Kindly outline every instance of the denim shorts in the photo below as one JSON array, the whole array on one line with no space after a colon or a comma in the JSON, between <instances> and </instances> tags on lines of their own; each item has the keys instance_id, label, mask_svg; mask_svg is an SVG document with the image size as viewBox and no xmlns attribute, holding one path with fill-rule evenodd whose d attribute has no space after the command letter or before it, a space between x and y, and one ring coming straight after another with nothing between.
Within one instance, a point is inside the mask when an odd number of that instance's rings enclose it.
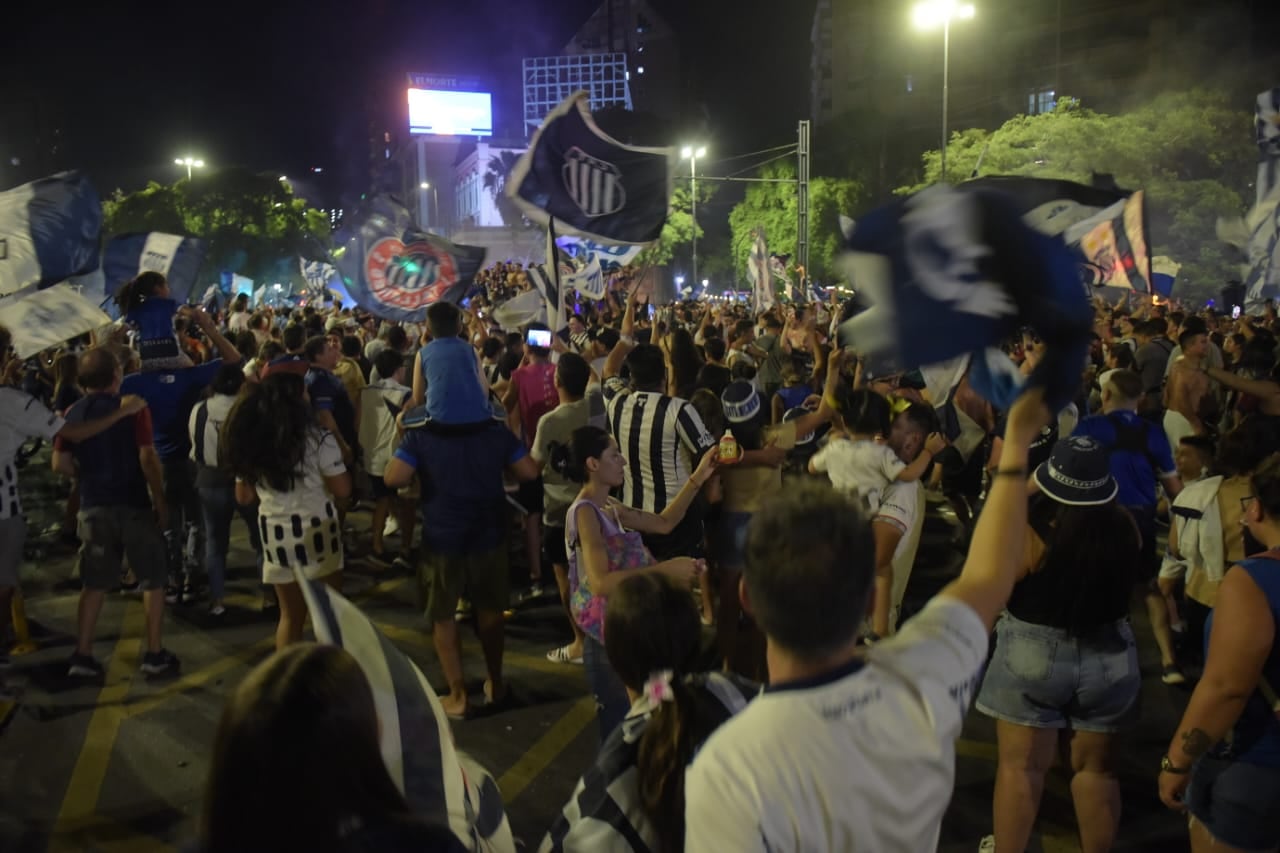
<instances>
[{"instance_id":1,"label":"denim shorts","mask_svg":"<svg viewBox=\"0 0 1280 853\"><path fill-rule=\"evenodd\" d=\"M1271 850L1280 845L1280 821L1275 817L1280 808L1280 768L1268 767L1204 756L1197 763L1193 769L1186 796L1186 803L1193 818L1202 824L1215 839L1233 847L1249 850Z\"/></svg>"},{"instance_id":2,"label":"denim shorts","mask_svg":"<svg viewBox=\"0 0 1280 853\"><path fill-rule=\"evenodd\" d=\"M1068 728L1085 732L1115 733L1136 719L1141 680L1134 636L1127 619L1094 629L1085 637L1074 636L1065 630L1022 621L1005 612L998 621L996 647L975 704L978 710L986 715L1007 722L1037 728Z\"/></svg>"}]
</instances>

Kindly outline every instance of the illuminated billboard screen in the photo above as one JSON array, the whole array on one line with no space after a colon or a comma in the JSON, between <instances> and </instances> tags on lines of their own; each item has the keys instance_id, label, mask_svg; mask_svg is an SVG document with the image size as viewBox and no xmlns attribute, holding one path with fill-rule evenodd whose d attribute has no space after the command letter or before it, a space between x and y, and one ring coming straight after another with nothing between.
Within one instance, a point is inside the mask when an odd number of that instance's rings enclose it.
<instances>
[{"instance_id":1,"label":"illuminated billboard screen","mask_svg":"<svg viewBox=\"0 0 1280 853\"><path fill-rule=\"evenodd\" d=\"M491 136L493 131L491 94L482 92L450 91L431 89L408 88L408 97L410 133L455 136Z\"/></svg>"}]
</instances>

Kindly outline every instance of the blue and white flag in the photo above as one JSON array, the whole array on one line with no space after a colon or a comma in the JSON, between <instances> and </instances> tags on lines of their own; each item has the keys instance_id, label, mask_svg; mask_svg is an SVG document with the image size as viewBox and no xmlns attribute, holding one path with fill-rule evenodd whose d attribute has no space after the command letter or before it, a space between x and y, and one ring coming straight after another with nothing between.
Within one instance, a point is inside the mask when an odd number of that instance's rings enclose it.
<instances>
[{"instance_id":1,"label":"blue and white flag","mask_svg":"<svg viewBox=\"0 0 1280 853\"><path fill-rule=\"evenodd\" d=\"M1276 186L1280 184L1280 86L1259 94L1256 104L1256 139L1260 154L1256 184L1255 204L1262 205Z\"/></svg>"},{"instance_id":2,"label":"blue and white flag","mask_svg":"<svg viewBox=\"0 0 1280 853\"><path fill-rule=\"evenodd\" d=\"M144 232L120 235L109 240L103 255L106 292L112 298L121 285L143 272L152 271L162 273L167 279L172 299L181 304L199 296L202 291L196 287L199 269L205 255L206 245L202 239L158 232Z\"/></svg>"},{"instance_id":3,"label":"blue and white flag","mask_svg":"<svg viewBox=\"0 0 1280 853\"><path fill-rule=\"evenodd\" d=\"M1132 193L1117 189L1084 185L1068 181L1010 176L989 176L965 182L964 188L1003 193L1027 225L1044 234L1057 237L1076 254L1084 279L1097 286L1127 287L1143 294L1150 291L1150 243L1146 232L1144 195L1140 192Z\"/></svg>"},{"instance_id":4,"label":"blue and white flag","mask_svg":"<svg viewBox=\"0 0 1280 853\"><path fill-rule=\"evenodd\" d=\"M753 284L753 306L756 313L772 308L775 303L773 275L765 234L762 228L757 228L754 233L754 237L747 263L748 280Z\"/></svg>"},{"instance_id":5,"label":"blue and white flag","mask_svg":"<svg viewBox=\"0 0 1280 853\"><path fill-rule=\"evenodd\" d=\"M1061 409L1076 393L1088 349L1094 314L1073 257L1062 241L1029 227L1003 193L979 187L937 185L863 216L847 243L849 280L873 306L840 326L840 343L866 354L888 354L904 370L941 363L965 353L985 355L1028 325L1047 343L1047 353L1030 380L1045 386L1049 403ZM999 407L1010 404L1008 388L982 385L975 375L974 385ZM1000 371L986 371L994 379Z\"/></svg>"},{"instance_id":6,"label":"blue and white flag","mask_svg":"<svg viewBox=\"0 0 1280 853\"><path fill-rule=\"evenodd\" d=\"M1246 308L1257 308L1266 300L1280 297L1280 184L1276 184L1266 198L1249 212L1243 221L1249 237L1246 247L1248 260L1245 270Z\"/></svg>"},{"instance_id":7,"label":"blue and white flag","mask_svg":"<svg viewBox=\"0 0 1280 853\"><path fill-rule=\"evenodd\" d=\"M0 298L30 287L46 287L91 271L98 266L102 212L99 197L87 178L78 172L65 172L29 183L0 193Z\"/></svg>"},{"instance_id":8,"label":"blue and white flag","mask_svg":"<svg viewBox=\"0 0 1280 853\"><path fill-rule=\"evenodd\" d=\"M585 267L564 278L561 286L572 288L586 298L597 301L604 298L606 290L606 282L604 274L598 259L592 258Z\"/></svg>"},{"instance_id":9,"label":"blue and white flag","mask_svg":"<svg viewBox=\"0 0 1280 853\"><path fill-rule=\"evenodd\" d=\"M460 302L483 265L486 253L485 248L453 244L439 236L421 232L414 224L409 211L386 196L376 196L364 207L345 219L335 238L338 248L332 253L347 291L353 300L375 317L402 322L422 322L429 306L438 301Z\"/></svg>"},{"instance_id":10,"label":"blue and white flag","mask_svg":"<svg viewBox=\"0 0 1280 853\"><path fill-rule=\"evenodd\" d=\"M8 328L12 336L12 345L19 358L27 358L70 339L110 324L112 319L100 309L97 304L78 293L71 285L63 283L16 298L0 300L0 324Z\"/></svg>"},{"instance_id":11,"label":"blue and white flag","mask_svg":"<svg viewBox=\"0 0 1280 853\"><path fill-rule=\"evenodd\" d=\"M588 263L594 260L599 263L601 269L607 272L618 270L633 263L646 246L639 245L613 245L600 243L592 240L575 238L571 236L563 236L557 239L557 245L571 254L575 259Z\"/></svg>"},{"instance_id":12,"label":"blue and white flag","mask_svg":"<svg viewBox=\"0 0 1280 853\"><path fill-rule=\"evenodd\" d=\"M513 168L505 192L531 220L544 225L554 218L561 233L585 237L602 243L645 244L658 239L666 221L672 193L672 149L626 146L603 133L590 117L587 93L578 91L549 113L525 152Z\"/></svg>"},{"instance_id":13,"label":"blue and white flag","mask_svg":"<svg viewBox=\"0 0 1280 853\"><path fill-rule=\"evenodd\" d=\"M1154 292L1167 300L1171 296L1181 265L1166 256L1158 256L1152 259L1152 283Z\"/></svg>"},{"instance_id":14,"label":"blue and white flag","mask_svg":"<svg viewBox=\"0 0 1280 853\"><path fill-rule=\"evenodd\" d=\"M492 776L455 747L446 716L433 688L415 664L384 636L361 610L322 582L308 580L298 571L297 580L304 593L318 642L340 646L354 657L370 683L380 725L381 752L390 776L402 793L415 816L449 827L469 850L512 853L516 848L499 790Z\"/></svg>"}]
</instances>

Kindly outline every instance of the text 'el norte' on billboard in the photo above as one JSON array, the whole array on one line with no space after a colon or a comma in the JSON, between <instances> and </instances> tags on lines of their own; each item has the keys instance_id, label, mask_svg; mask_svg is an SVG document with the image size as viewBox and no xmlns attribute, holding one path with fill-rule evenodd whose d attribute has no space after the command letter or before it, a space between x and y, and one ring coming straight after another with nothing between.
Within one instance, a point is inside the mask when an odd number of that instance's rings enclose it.
<instances>
[{"instance_id":1,"label":"text 'el norte' on billboard","mask_svg":"<svg viewBox=\"0 0 1280 853\"><path fill-rule=\"evenodd\" d=\"M453 75L409 73L407 90L410 134L453 136L493 136L492 97L480 80Z\"/></svg>"}]
</instances>

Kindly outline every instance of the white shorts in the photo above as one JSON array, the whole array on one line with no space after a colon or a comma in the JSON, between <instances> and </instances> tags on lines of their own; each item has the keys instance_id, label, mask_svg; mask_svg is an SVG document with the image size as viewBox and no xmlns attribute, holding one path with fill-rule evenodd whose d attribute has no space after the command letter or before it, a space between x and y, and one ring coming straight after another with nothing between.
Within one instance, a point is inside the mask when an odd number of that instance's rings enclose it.
<instances>
[{"instance_id":1,"label":"white shorts","mask_svg":"<svg viewBox=\"0 0 1280 853\"><path fill-rule=\"evenodd\" d=\"M1169 442L1172 451L1176 451L1182 438L1195 435L1196 431L1190 421L1182 414L1173 410L1166 410L1163 421L1163 427Z\"/></svg>"},{"instance_id":2,"label":"white shorts","mask_svg":"<svg viewBox=\"0 0 1280 853\"><path fill-rule=\"evenodd\" d=\"M263 552L263 582L271 584L296 583L295 568L307 579L318 579L344 569L344 553L340 528L336 515L327 503L324 515L312 517L259 515L259 523Z\"/></svg>"}]
</instances>

